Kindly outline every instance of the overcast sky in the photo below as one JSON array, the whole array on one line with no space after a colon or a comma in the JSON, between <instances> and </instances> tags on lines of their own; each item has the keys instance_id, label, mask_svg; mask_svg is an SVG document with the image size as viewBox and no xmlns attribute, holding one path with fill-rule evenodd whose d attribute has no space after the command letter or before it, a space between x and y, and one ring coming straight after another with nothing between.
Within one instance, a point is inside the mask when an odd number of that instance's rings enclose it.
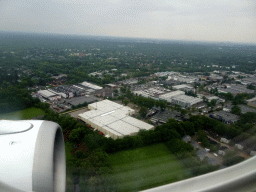
<instances>
[{"instance_id":1,"label":"overcast sky","mask_svg":"<svg viewBox=\"0 0 256 192\"><path fill-rule=\"evenodd\" d=\"M9 31L39 32L87 35L101 35L114 36L137 37L190 40L225 41L256 43L256 4L255 0L0 0L0 30Z\"/></svg>"}]
</instances>

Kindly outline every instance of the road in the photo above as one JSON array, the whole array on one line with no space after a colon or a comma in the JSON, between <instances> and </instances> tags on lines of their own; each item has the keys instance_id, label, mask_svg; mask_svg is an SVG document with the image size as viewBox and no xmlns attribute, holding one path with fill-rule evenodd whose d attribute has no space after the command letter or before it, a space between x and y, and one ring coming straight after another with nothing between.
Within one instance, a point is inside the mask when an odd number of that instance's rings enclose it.
<instances>
[{"instance_id":1,"label":"road","mask_svg":"<svg viewBox=\"0 0 256 192\"><path fill-rule=\"evenodd\" d=\"M81 107L83 108L76 109L69 111L68 111L58 114L61 115L74 112L80 110L87 109L87 107Z\"/></svg>"}]
</instances>

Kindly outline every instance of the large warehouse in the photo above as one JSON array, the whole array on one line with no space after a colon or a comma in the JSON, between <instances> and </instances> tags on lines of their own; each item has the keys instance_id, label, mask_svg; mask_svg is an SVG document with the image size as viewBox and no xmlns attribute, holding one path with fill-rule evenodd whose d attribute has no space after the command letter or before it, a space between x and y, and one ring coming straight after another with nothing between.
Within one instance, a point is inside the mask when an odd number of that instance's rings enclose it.
<instances>
[{"instance_id":1,"label":"large warehouse","mask_svg":"<svg viewBox=\"0 0 256 192\"><path fill-rule=\"evenodd\" d=\"M99 90L103 88L103 87L98 86L88 82L84 81L85 82L79 83L79 84L85 87L90 88L95 90Z\"/></svg>"},{"instance_id":2,"label":"large warehouse","mask_svg":"<svg viewBox=\"0 0 256 192\"><path fill-rule=\"evenodd\" d=\"M190 107L198 103L203 102L203 100L201 99L190 96L184 95L178 95L180 96L176 96L172 98L172 103L175 104L179 105L184 108Z\"/></svg>"},{"instance_id":3,"label":"large warehouse","mask_svg":"<svg viewBox=\"0 0 256 192\"><path fill-rule=\"evenodd\" d=\"M38 93L39 94L43 97L47 99L53 101L51 100L56 100L61 98L61 96L52 92L51 92L47 90L42 90L38 91Z\"/></svg>"},{"instance_id":4,"label":"large warehouse","mask_svg":"<svg viewBox=\"0 0 256 192\"><path fill-rule=\"evenodd\" d=\"M164 94L160 95L159 98L167 101L168 102L172 102L172 98L176 96L183 95L185 95L185 92L181 91L174 91Z\"/></svg>"},{"instance_id":5,"label":"large warehouse","mask_svg":"<svg viewBox=\"0 0 256 192\"><path fill-rule=\"evenodd\" d=\"M134 110L130 108L116 103L108 100L105 100L88 105L88 108L92 110L78 115L80 119L106 135L109 135L112 139L122 138L125 136L129 136L136 135L141 129L150 130L154 128L154 126L134 118L128 115L134 114Z\"/></svg>"}]
</instances>

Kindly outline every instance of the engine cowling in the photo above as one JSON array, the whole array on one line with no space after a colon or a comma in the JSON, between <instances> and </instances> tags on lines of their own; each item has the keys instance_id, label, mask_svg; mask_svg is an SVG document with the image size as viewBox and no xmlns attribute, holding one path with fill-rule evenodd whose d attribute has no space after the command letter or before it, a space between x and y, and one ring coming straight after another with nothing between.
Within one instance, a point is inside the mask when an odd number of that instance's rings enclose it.
<instances>
[{"instance_id":1,"label":"engine cowling","mask_svg":"<svg viewBox=\"0 0 256 192\"><path fill-rule=\"evenodd\" d=\"M40 192L49 191L64 192L66 187L66 169L65 148L63 134L59 125L53 122L48 121L26 120L8 121L10 120L1 120L0 125L0 191L36 191Z\"/></svg>"}]
</instances>

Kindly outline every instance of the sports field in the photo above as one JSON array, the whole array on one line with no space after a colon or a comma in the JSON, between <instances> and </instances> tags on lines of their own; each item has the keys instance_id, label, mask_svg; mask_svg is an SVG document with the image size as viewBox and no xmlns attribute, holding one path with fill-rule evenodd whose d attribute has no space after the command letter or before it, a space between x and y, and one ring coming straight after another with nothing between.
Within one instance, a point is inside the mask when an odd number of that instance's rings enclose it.
<instances>
[{"instance_id":1,"label":"sports field","mask_svg":"<svg viewBox=\"0 0 256 192\"><path fill-rule=\"evenodd\" d=\"M3 114L0 114L0 120L4 119L5 120L25 120L30 119L37 116L42 115L44 115L45 114L43 110L39 108L31 107L32 108L28 108L23 110L7 113Z\"/></svg>"},{"instance_id":2,"label":"sports field","mask_svg":"<svg viewBox=\"0 0 256 192\"><path fill-rule=\"evenodd\" d=\"M129 150L118 152L114 154L110 154L110 159L111 165L114 169L114 174L111 176L116 182L117 191L136 191L150 188L155 187L173 182L184 179L188 177L185 170L179 161L170 152L164 144L156 144L150 146Z\"/></svg>"}]
</instances>

